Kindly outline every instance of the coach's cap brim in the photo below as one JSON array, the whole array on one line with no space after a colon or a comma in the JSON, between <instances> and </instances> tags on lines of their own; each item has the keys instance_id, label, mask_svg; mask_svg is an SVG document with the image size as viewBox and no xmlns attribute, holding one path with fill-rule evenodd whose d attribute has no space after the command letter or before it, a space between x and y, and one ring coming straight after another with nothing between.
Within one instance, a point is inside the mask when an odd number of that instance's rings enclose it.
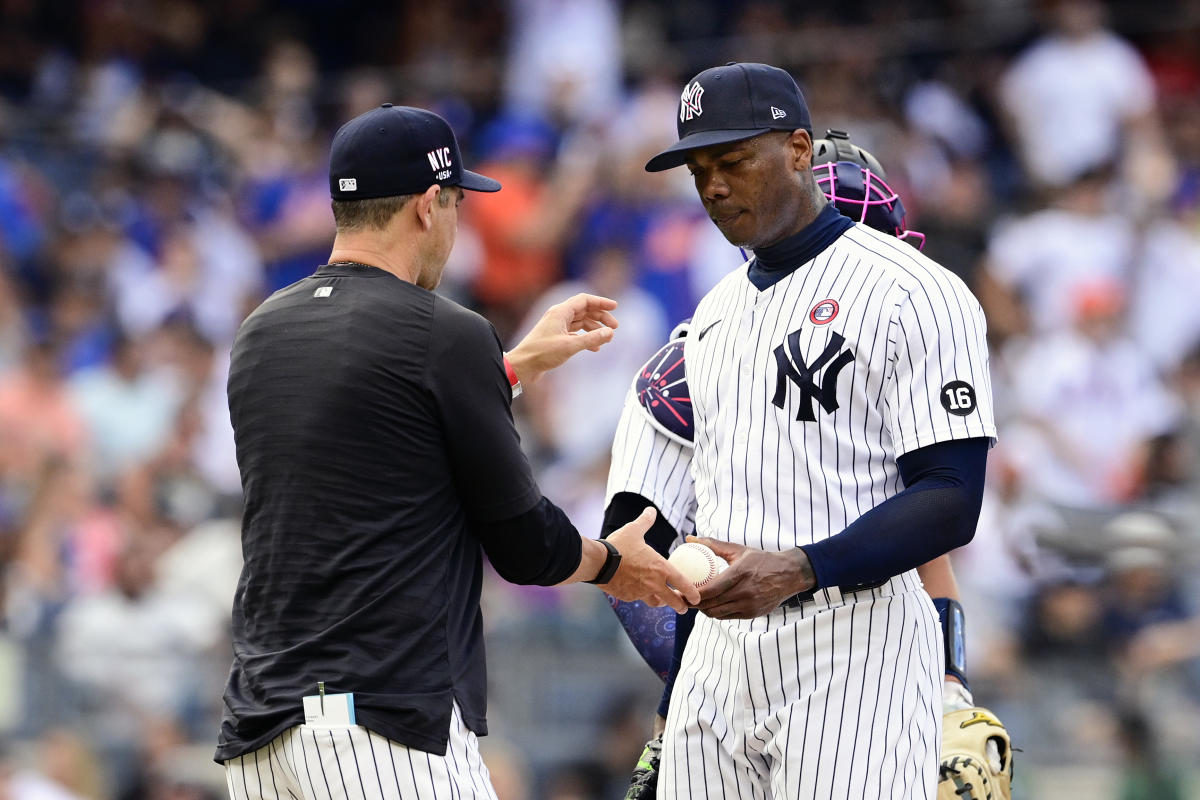
<instances>
[{"instance_id":1,"label":"coach's cap brim","mask_svg":"<svg viewBox=\"0 0 1200 800\"><path fill-rule=\"evenodd\" d=\"M744 129L714 130L699 131L686 136L670 147L650 159L645 166L645 170L649 172L662 171L684 165L687 152L696 149L716 145L736 142L752 138L770 132L773 128Z\"/></svg>"},{"instance_id":2,"label":"coach's cap brim","mask_svg":"<svg viewBox=\"0 0 1200 800\"><path fill-rule=\"evenodd\" d=\"M482 192L495 192L501 190L501 185L498 181L475 172L463 168L461 178L457 185L464 189Z\"/></svg>"}]
</instances>

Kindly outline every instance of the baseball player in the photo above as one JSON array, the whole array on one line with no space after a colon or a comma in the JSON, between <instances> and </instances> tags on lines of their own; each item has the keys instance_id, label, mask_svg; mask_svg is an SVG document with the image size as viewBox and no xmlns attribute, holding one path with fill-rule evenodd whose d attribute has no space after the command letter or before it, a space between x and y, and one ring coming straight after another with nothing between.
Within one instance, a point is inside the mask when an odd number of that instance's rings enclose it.
<instances>
[{"instance_id":1,"label":"baseball player","mask_svg":"<svg viewBox=\"0 0 1200 800\"><path fill-rule=\"evenodd\" d=\"M682 372L683 342L690 321L683 322L672 334L671 341L650 359L636 377L625 404L614 448L607 493L608 509L605 531L616 529L633 510L651 503L661 510L652 535L663 552L693 530L695 504L688 464L691 458L693 417ZM831 130L813 144L813 172L824 195L846 216L923 248L924 234L907 229L902 199L886 182L886 173L871 153L853 144L845 132ZM943 556L917 568L919 576L938 609L942 624L946 675L942 693L947 743L962 737L950 734L961 722L952 712L975 708L964 675L965 652L962 610L948 556ZM614 609L638 651L667 682L654 730L660 733L684 642L690 626L691 616L676 618L670 610L613 600ZM942 761L940 788L955 790L951 797L985 796L983 781L990 777L994 787L1005 786L1004 798L1011 769L1007 733L993 715L988 726L968 726L978 745L972 752L978 761L992 741L994 769L987 763L980 766L986 777L974 780L978 795L962 795L963 753L949 753ZM655 796L661 739L657 736L647 746L634 773L626 800L645 800Z\"/></svg>"},{"instance_id":2,"label":"baseball player","mask_svg":"<svg viewBox=\"0 0 1200 800\"><path fill-rule=\"evenodd\" d=\"M242 539L244 561L233 608L233 655L217 752L233 800L496 798L476 740L485 733L486 678L479 602L484 551L499 574L512 582L548 585L587 580L624 599L683 608L698 599L677 571L641 540L654 515L649 511L602 543L585 539L537 489L514 428L509 405L522 384L578 353L611 340L613 300L581 294L551 308L528 336L505 358L493 328L479 316L433 293L455 240L457 211L465 190L497 191L500 184L463 168L454 136L447 122L429 111L386 104L346 123L333 139L329 180L337 231L330 260L311 276L273 294L240 326L231 357L228 394L245 497Z\"/></svg>"},{"instance_id":3,"label":"baseball player","mask_svg":"<svg viewBox=\"0 0 1200 800\"><path fill-rule=\"evenodd\" d=\"M707 70L686 84L679 107L679 142L650 161L650 171L687 164L709 216L732 243L752 249L755 256L701 300L686 341L685 373L693 412L695 529L731 566L705 589L668 710L659 797L933 797L936 790L943 650L934 608L914 569L970 539L979 509L987 447L994 437L982 311L960 281L897 240L847 219L826 203L811 167L813 155L808 109L791 76L767 65L734 64Z\"/></svg>"}]
</instances>

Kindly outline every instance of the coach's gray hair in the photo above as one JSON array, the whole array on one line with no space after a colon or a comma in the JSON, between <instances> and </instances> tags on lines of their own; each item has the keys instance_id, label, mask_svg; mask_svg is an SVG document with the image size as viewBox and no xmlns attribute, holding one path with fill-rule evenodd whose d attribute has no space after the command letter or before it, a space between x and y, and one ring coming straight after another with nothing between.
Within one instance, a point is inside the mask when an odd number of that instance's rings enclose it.
<instances>
[{"instance_id":1,"label":"coach's gray hair","mask_svg":"<svg viewBox=\"0 0 1200 800\"><path fill-rule=\"evenodd\" d=\"M396 214L400 213L407 204L419 195L414 194L352 200L333 200L331 204L337 231L381 230L386 228ZM449 206L455 196L443 187L438 196L438 202L443 207Z\"/></svg>"}]
</instances>

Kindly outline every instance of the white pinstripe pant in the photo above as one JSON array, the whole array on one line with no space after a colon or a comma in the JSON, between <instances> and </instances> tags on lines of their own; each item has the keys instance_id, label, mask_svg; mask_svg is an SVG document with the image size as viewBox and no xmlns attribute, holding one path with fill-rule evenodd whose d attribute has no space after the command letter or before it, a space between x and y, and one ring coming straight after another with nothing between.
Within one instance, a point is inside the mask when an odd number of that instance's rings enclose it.
<instances>
[{"instance_id":1,"label":"white pinstripe pant","mask_svg":"<svg viewBox=\"0 0 1200 800\"><path fill-rule=\"evenodd\" d=\"M799 609L782 609L753 620L717 621L700 614L688 643L668 712L658 792L659 800L738 797L748 800L844 800L866 798L897 800L934 800L940 742L942 651L939 625L931 601L924 591L904 591L890 596L863 593L864 599L831 607L807 604Z\"/></svg>"},{"instance_id":2,"label":"white pinstripe pant","mask_svg":"<svg viewBox=\"0 0 1200 800\"><path fill-rule=\"evenodd\" d=\"M232 800L497 800L488 771L479 754L477 736L465 727L456 704L453 711L447 755L437 756L396 743L357 725L333 729L301 725L289 729L257 751L225 761L227 787Z\"/></svg>"}]
</instances>

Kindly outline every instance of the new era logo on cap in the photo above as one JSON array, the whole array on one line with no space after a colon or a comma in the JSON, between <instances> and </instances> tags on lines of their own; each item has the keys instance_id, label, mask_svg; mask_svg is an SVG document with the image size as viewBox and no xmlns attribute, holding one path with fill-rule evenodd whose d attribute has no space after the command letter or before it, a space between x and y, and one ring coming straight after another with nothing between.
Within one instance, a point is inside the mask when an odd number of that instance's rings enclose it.
<instances>
[{"instance_id":1,"label":"new era logo on cap","mask_svg":"<svg viewBox=\"0 0 1200 800\"><path fill-rule=\"evenodd\" d=\"M354 178L341 178L339 181L339 189L344 192L353 191L357 191L357 180Z\"/></svg>"},{"instance_id":2,"label":"new era logo on cap","mask_svg":"<svg viewBox=\"0 0 1200 800\"><path fill-rule=\"evenodd\" d=\"M773 120L777 120L786 116L787 115L785 111L774 106L771 106L771 114Z\"/></svg>"}]
</instances>

